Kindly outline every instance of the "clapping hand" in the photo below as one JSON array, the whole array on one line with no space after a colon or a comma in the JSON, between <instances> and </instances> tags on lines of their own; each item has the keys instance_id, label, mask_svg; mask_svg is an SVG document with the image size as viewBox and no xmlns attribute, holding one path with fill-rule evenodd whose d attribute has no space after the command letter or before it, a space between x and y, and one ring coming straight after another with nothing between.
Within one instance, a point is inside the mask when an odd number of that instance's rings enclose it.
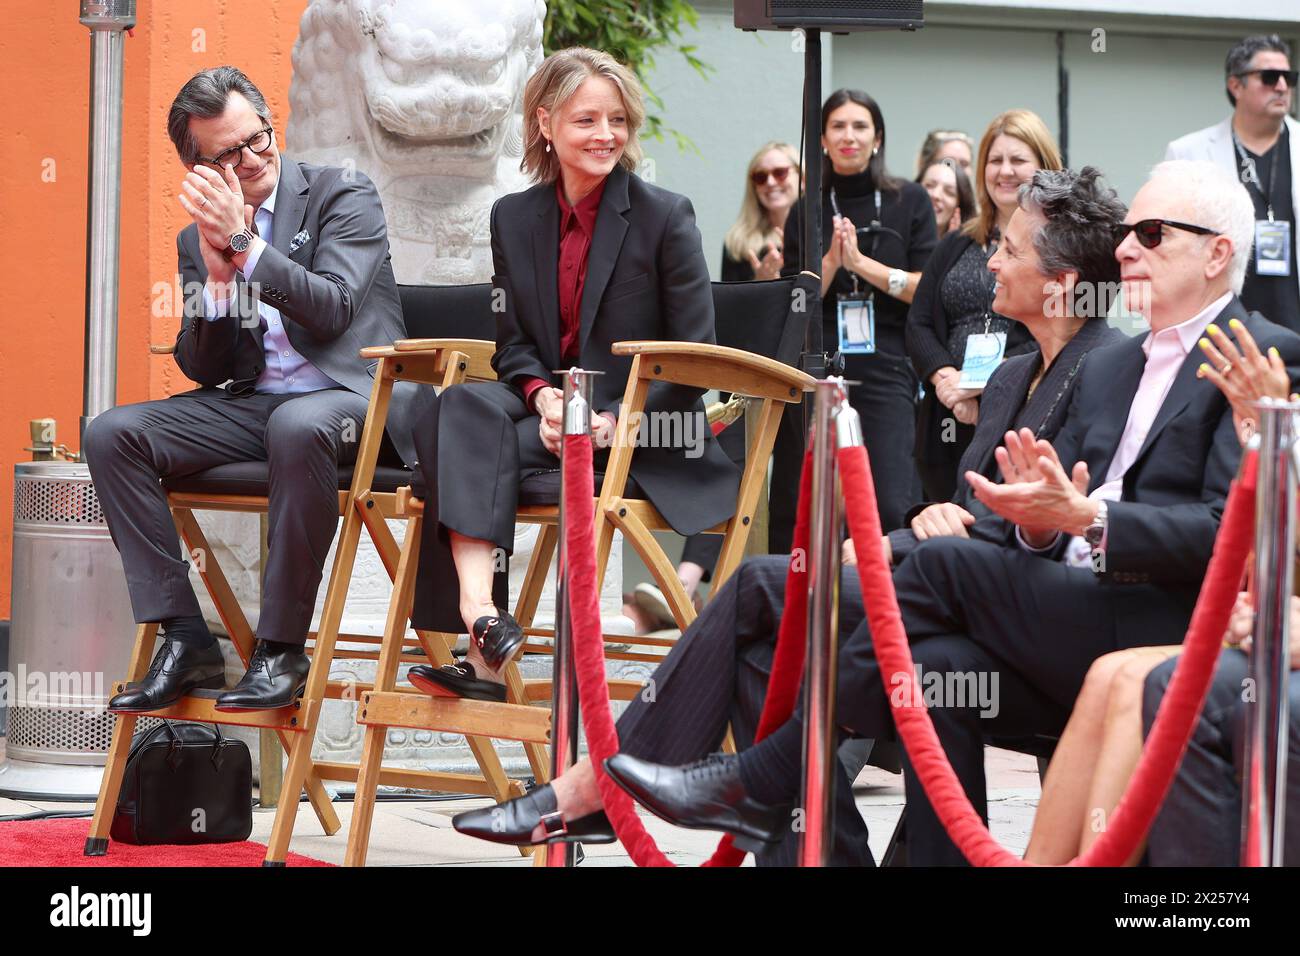
<instances>
[{"instance_id":1,"label":"clapping hand","mask_svg":"<svg viewBox=\"0 0 1300 956\"><path fill-rule=\"evenodd\" d=\"M1036 439L1029 429L1007 432L1004 445L994 452L1003 480L1001 484L994 483L975 471L967 471L965 476L977 498L994 512L1018 526L1031 544L1042 545L1058 531L1077 535L1093 521L1098 507L1086 494L1090 479L1086 463L1081 461L1075 464L1070 475L1066 474L1050 442Z\"/></svg>"},{"instance_id":2,"label":"clapping hand","mask_svg":"<svg viewBox=\"0 0 1300 956\"><path fill-rule=\"evenodd\" d=\"M760 260L752 250L747 252L747 258L757 280L768 280L778 278L784 263L782 251L774 242L769 241L763 258Z\"/></svg>"},{"instance_id":3,"label":"clapping hand","mask_svg":"<svg viewBox=\"0 0 1300 956\"><path fill-rule=\"evenodd\" d=\"M1197 372L1198 377L1208 379L1221 390L1230 403L1239 440L1244 445L1255 431L1257 414L1254 404L1264 397L1286 400L1290 394L1290 379L1285 364L1276 348L1270 348L1267 356L1262 354L1244 324L1234 318L1229 322L1241 349L1213 322L1207 329L1208 338L1202 338L1198 344L1209 361L1200 365Z\"/></svg>"}]
</instances>

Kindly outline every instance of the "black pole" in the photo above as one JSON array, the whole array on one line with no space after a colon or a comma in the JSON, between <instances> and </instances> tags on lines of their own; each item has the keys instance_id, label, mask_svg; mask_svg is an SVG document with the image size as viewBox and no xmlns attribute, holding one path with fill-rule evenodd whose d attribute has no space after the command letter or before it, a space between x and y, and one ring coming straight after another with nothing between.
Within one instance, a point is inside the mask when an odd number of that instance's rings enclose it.
<instances>
[{"instance_id":1,"label":"black pole","mask_svg":"<svg viewBox=\"0 0 1300 956\"><path fill-rule=\"evenodd\" d=\"M1063 31L1058 31L1056 35L1058 78L1058 117L1059 135L1058 139L1064 167L1069 168L1069 75L1065 65L1065 35Z\"/></svg>"},{"instance_id":2,"label":"black pole","mask_svg":"<svg viewBox=\"0 0 1300 956\"><path fill-rule=\"evenodd\" d=\"M820 200L822 167L820 146L821 70L821 31L815 28L806 28L805 33L805 65L803 114L805 153L804 157L805 185L803 231L804 268L820 274L822 256L822 209ZM803 369L814 378L824 378L826 362L822 338L822 302L820 294L812 296L805 339L805 351L802 362ZM810 408L805 408L805 431L809 420Z\"/></svg>"}]
</instances>

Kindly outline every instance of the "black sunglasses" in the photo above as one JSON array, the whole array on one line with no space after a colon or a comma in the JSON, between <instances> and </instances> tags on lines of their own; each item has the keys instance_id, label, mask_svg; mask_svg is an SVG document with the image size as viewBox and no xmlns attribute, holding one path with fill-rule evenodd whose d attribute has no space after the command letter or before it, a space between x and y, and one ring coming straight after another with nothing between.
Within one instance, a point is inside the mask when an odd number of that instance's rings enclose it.
<instances>
[{"instance_id":1,"label":"black sunglasses","mask_svg":"<svg viewBox=\"0 0 1300 956\"><path fill-rule=\"evenodd\" d=\"M1150 249L1159 246L1163 238L1163 227L1170 227L1200 235L1219 235L1217 231L1201 226L1175 221L1153 218L1130 224L1120 223L1115 228L1115 243L1117 247L1131 231L1143 247Z\"/></svg>"},{"instance_id":2,"label":"black sunglasses","mask_svg":"<svg viewBox=\"0 0 1300 956\"><path fill-rule=\"evenodd\" d=\"M262 154L268 150L272 142L272 127L265 126L246 141L223 151L213 158L197 157L199 161L213 165L220 168L227 164L238 165L242 160L242 151L246 148L256 154Z\"/></svg>"},{"instance_id":3,"label":"black sunglasses","mask_svg":"<svg viewBox=\"0 0 1300 956\"><path fill-rule=\"evenodd\" d=\"M1285 78L1288 87L1294 89L1300 76L1300 71L1293 69L1289 70L1275 69L1261 69L1259 70L1248 70L1235 74L1238 78L1243 78L1252 74L1258 74L1263 84L1267 87L1275 87L1279 78Z\"/></svg>"}]
</instances>

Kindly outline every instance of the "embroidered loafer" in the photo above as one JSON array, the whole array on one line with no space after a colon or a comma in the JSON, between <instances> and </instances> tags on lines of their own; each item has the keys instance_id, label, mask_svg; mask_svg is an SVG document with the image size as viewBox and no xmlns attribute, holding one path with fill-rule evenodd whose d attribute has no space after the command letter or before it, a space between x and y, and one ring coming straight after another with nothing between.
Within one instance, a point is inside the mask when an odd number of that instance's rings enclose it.
<instances>
[{"instance_id":1,"label":"embroidered loafer","mask_svg":"<svg viewBox=\"0 0 1300 956\"><path fill-rule=\"evenodd\" d=\"M524 795L494 806L461 813L453 817L453 827L459 832L496 843L518 846L530 846L542 843L563 843L580 842L596 844L613 843L617 838L610 822L603 810L566 822L559 811L553 789L548 784L536 787ZM542 841L534 840L532 834L540 822L547 836Z\"/></svg>"},{"instance_id":2,"label":"embroidered loafer","mask_svg":"<svg viewBox=\"0 0 1300 956\"><path fill-rule=\"evenodd\" d=\"M501 702L506 701L506 689L504 684L479 678L472 664L464 660L437 668L430 665L414 665L406 675L414 687L434 696Z\"/></svg>"}]
</instances>

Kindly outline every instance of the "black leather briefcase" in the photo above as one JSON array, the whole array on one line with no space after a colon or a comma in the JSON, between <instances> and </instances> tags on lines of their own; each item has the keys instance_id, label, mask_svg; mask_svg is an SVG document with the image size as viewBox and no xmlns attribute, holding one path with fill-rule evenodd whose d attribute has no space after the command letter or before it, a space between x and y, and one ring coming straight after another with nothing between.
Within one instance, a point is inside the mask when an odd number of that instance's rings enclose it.
<instances>
[{"instance_id":1,"label":"black leather briefcase","mask_svg":"<svg viewBox=\"0 0 1300 956\"><path fill-rule=\"evenodd\" d=\"M124 778L111 830L112 840L141 845L239 842L248 839L252 829L251 753L243 742L225 739L217 726L191 722L167 722L135 737L124 769Z\"/></svg>"}]
</instances>

